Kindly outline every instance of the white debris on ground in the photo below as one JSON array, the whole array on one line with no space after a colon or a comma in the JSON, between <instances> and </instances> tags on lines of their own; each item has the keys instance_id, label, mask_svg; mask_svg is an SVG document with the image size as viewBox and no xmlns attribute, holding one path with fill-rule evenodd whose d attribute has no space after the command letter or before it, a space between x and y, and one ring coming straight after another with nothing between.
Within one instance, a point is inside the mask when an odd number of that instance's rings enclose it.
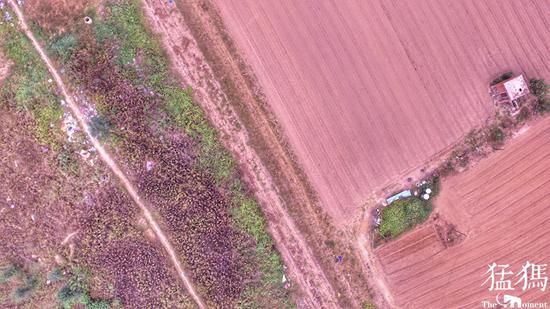
<instances>
[{"instance_id":1,"label":"white debris on ground","mask_svg":"<svg viewBox=\"0 0 550 309\"><path fill-rule=\"evenodd\" d=\"M147 171L151 171L154 167L155 163L152 161L147 161L146 164L146 169Z\"/></svg>"},{"instance_id":2,"label":"white debris on ground","mask_svg":"<svg viewBox=\"0 0 550 309\"><path fill-rule=\"evenodd\" d=\"M90 156L91 155L89 151L82 149L79 153L81 157L85 160L88 160Z\"/></svg>"},{"instance_id":3,"label":"white debris on ground","mask_svg":"<svg viewBox=\"0 0 550 309\"><path fill-rule=\"evenodd\" d=\"M68 137L69 142L75 142L76 140L74 133L78 130L78 128L76 120L74 118L71 113L65 112L63 118L63 123L62 127L63 131L65 131ZM64 104L63 100L61 104Z\"/></svg>"},{"instance_id":4,"label":"white debris on ground","mask_svg":"<svg viewBox=\"0 0 550 309\"><path fill-rule=\"evenodd\" d=\"M97 117L98 115L97 111L94 105L89 102L85 97L83 92L84 91L80 90L81 96L77 98L75 98L78 102L81 107L82 112L86 119L88 121L94 117Z\"/></svg>"},{"instance_id":5,"label":"white debris on ground","mask_svg":"<svg viewBox=\"0 0 550 309\"><path fill-rule=\"evenodd\" d=\"M6 22L10 22L12 19L12 18L11 14L7 11L5 11L4 14L4 19Z\"/></svg>"},{"instance_id":6,"label":"white debris on ground","mask_svg":"<svg viewBox=\"0 0 550 309\"><path fill-rule=\"evenodd\" d=\"M87 149L81 149L79 152L79 154L85 162L87 162L90 166L94 166L95 164L96 158L97 160L96 156L93 156L96 150L93 146ZM84 144L87 144L87 142L84 142Z\"/></svg>"}]
</instances>

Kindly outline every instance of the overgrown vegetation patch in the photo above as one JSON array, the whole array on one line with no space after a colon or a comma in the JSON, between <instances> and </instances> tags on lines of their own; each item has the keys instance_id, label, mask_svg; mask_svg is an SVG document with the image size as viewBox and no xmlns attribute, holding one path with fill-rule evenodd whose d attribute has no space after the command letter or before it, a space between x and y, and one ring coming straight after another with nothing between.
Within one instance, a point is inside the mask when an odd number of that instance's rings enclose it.
<instances>
[{"instance_id":1,"label":"overgrown vegetation patch","mask_svg":"<svg viewBox=\"0 0 550 309\"><path fill-rule=\"evenodd\" d=\"M249 195L241 182L233 159L221 144L215 131L209 123L200 107L192 101L192 89L182 89L168 69L168 63L158 43L144 26L143 17L137 1L117 1L107 3L103 17L93 16L94 24L88 27L80 25L65 33L57 34L50 44L50 53L64 63L68 75L87 97L96 101L99 115L91 124L97 134L109 141L137 182L144 197L153 205L167 227L172 242L190 271L194 281L209 303L216 306L283 307L290 305L290 298L283 286L283 264L267 231L267 225L257 202Z\"/></svg>"},{"instance_id":2,"label":"overgrown vegetation patch","mask_svg":"<svg viewBox=\"0 0 550 309\"><path fill-rule=\"evenodd\" d=\"M416 197L411 197L411 198L399 200L386 207L382 211L382 222L379 228L379 232L382 237L390 237L395 238L397 237L407 230L426 220L430 214L431 206L428 202Z\"/></svg>"},{"instance_id":3,"label":"overgrown vegetation patch","mask_svg":"<svg viewBox=\"0 0 550 309\"><path fill-rule=\"evenodd\" d=\"M438 176L434 176L431 178L421 182L411 188L412 196L405 198L401 198L384 207L379 210L379 217L380 223L377 229L377 243L383 239L395 239L406 231L411 229L417 225L423 223L429 216L432 210L432 199L439 194L439 185L440 180Z\"/></svg>"},{"instance_id":4,"label":"overgrown vegetation patch","mask_svg":"<svg viewBox=\"0 0 550 309\"><path fill-rule=\"evenodd\" d=\"M3 53L13 64L10 70L10 74L6 80L2 83L1 102L21 111L27 111L31 113L36 120L36 128L35 133L38 140L42 145L50 147L57 151L61 146L58 141L61 133L58 125L62 115L62 111L56 95L54 86L48 82L50 76L35 51L29 39L20 32L13 29L5 23L0 26L1 45Z\"/></svg>"}]
</instances>

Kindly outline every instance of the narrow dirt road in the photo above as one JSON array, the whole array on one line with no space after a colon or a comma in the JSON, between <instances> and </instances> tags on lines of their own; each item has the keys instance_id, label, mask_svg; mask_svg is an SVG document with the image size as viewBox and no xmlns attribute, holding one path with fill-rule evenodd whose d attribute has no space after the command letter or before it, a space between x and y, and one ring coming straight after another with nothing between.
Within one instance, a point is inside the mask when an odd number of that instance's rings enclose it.
<instances>
[{"instance_id":1,"label":"narrow dirt road","mask_svg":"<svg viewBox=\"0 0 550 309\"><path fill-rule=\"evenodd\" d=\"M85 117L71 95L53 64L42 48L29 28L20 9L17 5L14 0L9 0L10 5L15 12L19 20L20 25L27 37L31 40L34 47L52 75L63 96L71 111L78 121L78 122L97 151L101 159L110 169L114 175L118 178L133 200L140 208L149 225L154 230L155 234L168 254L174 267L189 293L200 308L205 308L205 305L195 290L190 280L186 275L181 264L178 259L172 246L149 210L138 194L134 187L102 145L91 133Z\"/></svg>"}]
</instances>

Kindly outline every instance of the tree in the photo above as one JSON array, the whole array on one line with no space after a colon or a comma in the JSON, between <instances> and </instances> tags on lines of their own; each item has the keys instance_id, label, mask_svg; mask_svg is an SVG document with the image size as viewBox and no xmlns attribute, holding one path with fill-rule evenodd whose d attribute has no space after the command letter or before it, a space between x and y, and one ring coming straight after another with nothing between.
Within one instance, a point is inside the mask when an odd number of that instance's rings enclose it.
<instances>
[{"instance_id":1,"label":"tree","mask_svg":"<svg viewBox=\"0 0 550 309\"><path fill-rule=\"evenodd\" d=\"M536 96L539 100L542 100L546 98L548 94L548 91L550 87L549 85L545 83L544 79L531 79L529 85L530 90L532 94Z\"/></svg>"}]
</instances>

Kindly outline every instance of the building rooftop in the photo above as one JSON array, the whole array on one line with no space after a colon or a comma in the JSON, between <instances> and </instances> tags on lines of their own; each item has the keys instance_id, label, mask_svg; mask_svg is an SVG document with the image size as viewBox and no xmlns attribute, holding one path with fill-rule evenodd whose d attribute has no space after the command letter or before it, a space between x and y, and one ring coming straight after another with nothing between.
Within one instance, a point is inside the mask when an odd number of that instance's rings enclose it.
<instances>
[{"instance_id":1,"label":"building rooftop","mask_svg":"<svg viewBox=\"0 0 550 309\"><path fill-rule=\"evenodd\" d=\"M517 99L522 96L529 93L528 85L527 84L522 74L502 82L507 93L509 97L512 101Z\"/></svg>"}]
</instances>

